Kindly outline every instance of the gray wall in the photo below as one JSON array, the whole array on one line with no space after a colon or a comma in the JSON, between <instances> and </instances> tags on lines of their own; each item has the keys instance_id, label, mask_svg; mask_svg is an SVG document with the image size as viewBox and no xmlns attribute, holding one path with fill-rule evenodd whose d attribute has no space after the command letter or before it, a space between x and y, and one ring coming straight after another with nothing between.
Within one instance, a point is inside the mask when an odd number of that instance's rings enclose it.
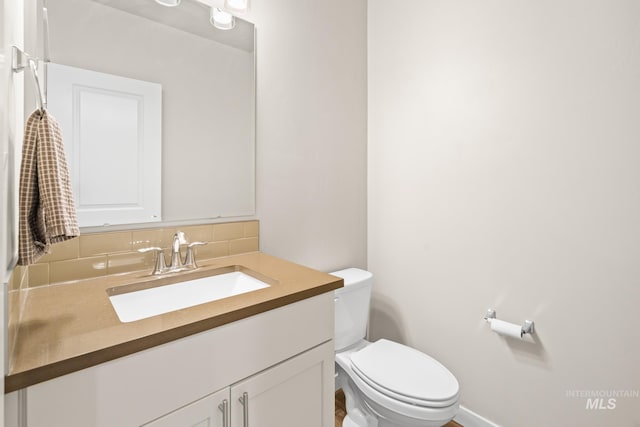
<instances>
[{"instance_id":1,"label":"gray wall","mask_svg":"<svg viewBox=\"0 0 640 427\"><path fill-rule=\"evenodd\" d=\"M451 369L461 383L461 404L503 426L640 426L640 397L618 397L614 409L586 409L587 397L575 397L574 392L640 391L640 332L640 285L640 96L640 2L620 0L475 1L401 0L393 3L369 0L369 266L376 278L372 325L373 337L392 336L427 352ZM537 325L536 342L521 342L496 336L482 318L488 308L496 308L499 318L518 323L530 317Z\"/></svg>"},{"instance_id":2,"label":"gray wall","mask_svg":"<svg viewBox=\"0 0 640 427\"><path fill-rule=\"evenodd\" d=\"M0 174L0 315L3 320L0 330L0 342L2 346L0 353L0 371L6 374L7 347L8 333L5 320L8 316L8 310L6 296L8 292L8 284L12 269L17 257L17 170L19 162L16 152L20 151L21 145L23 121L22 113L23 105L22 97L23 89L23 78L11 71L11 46L23 47L23 35L22 15L24 6L22 0L14 1L0 0L0 54L3 58L0 62L0 155L1 163ZM5 413L3 400L0 404L0 425L4 425ZM0 393L4 394L4 382L0 386Z\"/></svg>"},{"instance_id":3,"label":"gray wall","mask_svg":"<svg viewBox=\"0 0 640 427\"><path fill-rule=\"evenodd\" d=\"M268 0L251 2L252 14L248 19L256 24L257 39L257 216L261 222L261 249L268 253L327 271L349 266L366 267L366 4L365 0L331 1Z\"/></svg>"}]
</instances>

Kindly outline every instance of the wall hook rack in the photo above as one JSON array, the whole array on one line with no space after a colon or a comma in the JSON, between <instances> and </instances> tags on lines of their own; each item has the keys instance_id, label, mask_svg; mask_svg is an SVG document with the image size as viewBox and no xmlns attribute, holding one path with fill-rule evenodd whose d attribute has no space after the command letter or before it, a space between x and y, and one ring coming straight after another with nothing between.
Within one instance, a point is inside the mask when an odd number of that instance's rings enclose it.
<instances>
[{"instance_id":1,"label":"wall hook rack","mask_svg":"<svg viewBox=\"0 0 640 427\"><path fill-rule=\"evenodd\" d=\"M37 93L36 104L40 111L45 111L47 104L47 65L50 61L49 44L49 25L47 0L42 0L42 47L43 55L42 60L36 57L28 54L16 46L12 46L12 71L15 73L23 71L27 68L31 69L35 84ZM41 86L41 81L38 75L38 63L43 62L43 68L44 80Z\"/></svg>"},{"instance_id":2,"label":"wall hook rack","mask_svg":"<svg viewBox=\"0 0 640 427\"><path fill-rule=\"evenodd\" d=\"M39 110L41 111L45 109L47 104L45 95L42 88L38 74L37 67L38 69L38 64L41 60L26 53L16 46L12 46L12 71L17 73L23 71L28 68L31 70L34 80L37 92L36 104Z\"/></svg>"}]
</instances>

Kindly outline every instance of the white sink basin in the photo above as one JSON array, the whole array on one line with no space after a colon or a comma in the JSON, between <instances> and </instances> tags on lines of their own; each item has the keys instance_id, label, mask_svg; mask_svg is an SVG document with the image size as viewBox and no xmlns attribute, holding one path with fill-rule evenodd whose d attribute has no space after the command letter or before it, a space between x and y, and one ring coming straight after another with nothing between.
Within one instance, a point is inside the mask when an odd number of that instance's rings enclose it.
<instances>
[{"instance_id":1,"label":"white sink basin","mask_svg":"<svg viewBox=\"0 0 640 427\"><path fill-rule=\"evenodd\" d=\"M111 288L109 298L121 322L130 322L158 315L225 298L269 287L270 285L240 271L233 271L228 273L220 274L161 286L151 287L146 289L114 294L119 288Z\"/></svg>"}]
</instances>

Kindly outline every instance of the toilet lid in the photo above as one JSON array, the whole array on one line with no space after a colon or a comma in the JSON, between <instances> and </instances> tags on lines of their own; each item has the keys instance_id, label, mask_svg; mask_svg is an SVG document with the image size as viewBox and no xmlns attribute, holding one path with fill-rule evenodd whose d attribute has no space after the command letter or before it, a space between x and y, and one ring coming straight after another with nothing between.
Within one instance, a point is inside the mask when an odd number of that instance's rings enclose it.
<instances>
[{"instance_id":1,"label":"toilet lid","mask_svg":"<svg viewBox=\"0 0 640 427\"><path fill-rule=\"evenodd\" d=\"M381 392L396 398L415 404L423 403L426 407L430 402L446 404L457 399L459 388L457 380L446 368L433 358L413 348L387 340L382 339L350 355L353 369L364 381Z\"/></svg>"}]
</instances>

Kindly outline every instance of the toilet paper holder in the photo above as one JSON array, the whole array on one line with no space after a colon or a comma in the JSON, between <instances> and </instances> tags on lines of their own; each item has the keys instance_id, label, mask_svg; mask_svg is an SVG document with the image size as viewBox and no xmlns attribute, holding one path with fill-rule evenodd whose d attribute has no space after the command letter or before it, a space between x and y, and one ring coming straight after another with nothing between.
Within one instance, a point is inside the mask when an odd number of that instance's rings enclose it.
<instances>
[{"instance_id":1,"label":"toilet paper holder","mask_svg":"<svg viewBox=\"0 0 640 427\"><path fill-rule=\"evenodd\" d=\"M526 334L533 334L535 331L534 321L530 320L525 320L521 328L521 336L524 336ZM497 319L496 311L492 309L488 309L486 314L484 318L485 321L490 322L491 319Z\"/></svg>"}]
</instances>

